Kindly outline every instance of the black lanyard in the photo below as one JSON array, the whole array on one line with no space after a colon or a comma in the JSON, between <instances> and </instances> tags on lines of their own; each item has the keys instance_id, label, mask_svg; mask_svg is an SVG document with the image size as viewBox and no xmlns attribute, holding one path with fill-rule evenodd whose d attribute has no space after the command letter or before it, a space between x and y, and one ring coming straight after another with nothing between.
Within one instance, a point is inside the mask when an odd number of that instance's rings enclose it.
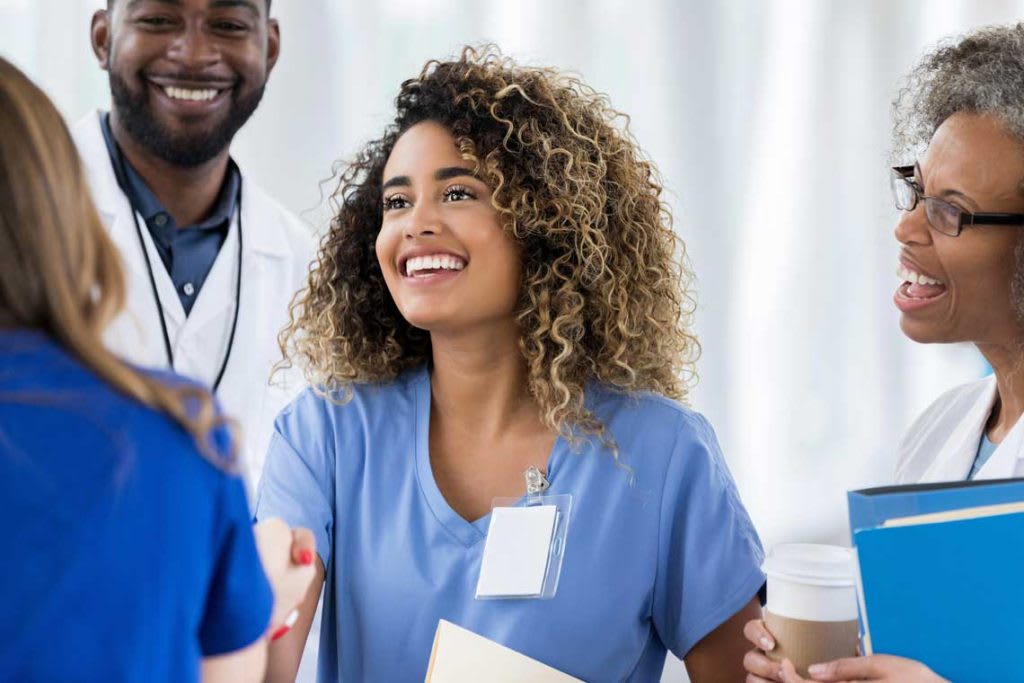
<instances>
[{"instance_id":1,"label":"black lanyard","mask_svg":"<svg viewBox=\"0 0 1024 683\"><path fill-rule=\"evenodd\" d=\"M168 366L173 372L174 368L174 358L163 307L155 280L154 272L139 222L136 209L127 185L127 173L123 152L119 147L117 181L130 206L133 221L150 282L152 294L158 313ZM212 391L216 393L225 373L232 351L237 328L240 304L240 295L242 276L243 235L242 224L242 179L239 178L236 200L238 219L238 235L237 274L235 292L235 304L226 353L212 387Z\"/></svg>"}]
</instances>

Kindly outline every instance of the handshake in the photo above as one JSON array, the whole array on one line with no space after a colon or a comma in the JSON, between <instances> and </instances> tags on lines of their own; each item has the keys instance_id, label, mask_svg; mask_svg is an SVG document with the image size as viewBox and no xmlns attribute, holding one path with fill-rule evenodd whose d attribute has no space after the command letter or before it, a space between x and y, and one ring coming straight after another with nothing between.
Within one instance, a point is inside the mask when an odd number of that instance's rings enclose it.
<instances>
[{"instance_id":1,"label":"handshake","mask_svg":"<svg viewBox=\"0 0 1024 683\"><path fill-rule=\"evenodd\" d=\"M274 606L270 623L270 639L276 640L285 634L294 624L298 616L298 607L305 597L313 581L316 571L315 539L311 531L303 528L290 529L281 519L273 518L254 524L253 531L263 567L274 594Z\"/></svg>"}]
</instances>

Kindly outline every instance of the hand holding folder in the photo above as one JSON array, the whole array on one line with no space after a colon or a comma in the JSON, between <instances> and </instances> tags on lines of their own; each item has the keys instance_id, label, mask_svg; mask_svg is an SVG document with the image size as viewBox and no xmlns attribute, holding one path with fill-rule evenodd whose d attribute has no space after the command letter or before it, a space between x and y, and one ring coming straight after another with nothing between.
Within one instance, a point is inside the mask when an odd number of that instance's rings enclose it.
<instances>
[{"instance_id":1,"label":"hand holding folder","mask_svg":"<svg viewBox=\"0 0 1024 683\"><path fill-rule=\"evenodd\" d=\"M998 480L894 487L851 492L849 498L851 528L859 562L862 640L866 654L879 653L896 655L920 661L940 675L957 683L1024 681L1024 666L1018 653L1024 630L1024 589L1024 480Z\"/></svg>"},{"instance_id":2,"label":"hand holding folder","mask_svg":"<svg viewBox=\"0 0 1024 683\"><path fill-rule=\"evenodd\" d=\"M580 680L443 619L438 624L425 683L478 683L482 681L493 683L582 683Z\"/></svg>"}]
</instances>

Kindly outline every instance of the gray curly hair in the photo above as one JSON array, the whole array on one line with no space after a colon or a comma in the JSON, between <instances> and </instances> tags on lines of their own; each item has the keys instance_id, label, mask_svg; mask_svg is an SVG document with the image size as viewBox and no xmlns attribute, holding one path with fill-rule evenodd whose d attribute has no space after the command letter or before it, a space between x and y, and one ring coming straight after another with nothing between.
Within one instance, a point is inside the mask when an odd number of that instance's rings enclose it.
<instances>
[{"instance_id":1,"label":"gray curly hair","mask_svg":"<svg viewBox=\"0 0 1024 683\"><path fill-rule=\"evenodd\" d=\"M904 156L927 145L937 128L953 114L963 112L994 115L1004 122L1008 129L1024 143L1024 22L1013 25L985 27L965 35L944 41L933 51L925 56L911 72L893 104L894 132L894 154Z\"/></svg>"},{"instance_id":2,"label":"gray curly hair","mask_svg":"<svg viewBox=\"0 0 1024 683\"><path fill-rule=\"evenodd\" d=\"M939 126L951 115L962 112L995 116L1024 146L1024 22L1013 25L985 27L962 36L945 41L924 57L912 71L893 103L893 159L903 163L920 155ZM1018 242L1015 252L1016 264L1012 289L1017 318L1024 323L1024 238ZM1024 177L1020 186L1024 195Z\"/></svg>"}]
</instances>

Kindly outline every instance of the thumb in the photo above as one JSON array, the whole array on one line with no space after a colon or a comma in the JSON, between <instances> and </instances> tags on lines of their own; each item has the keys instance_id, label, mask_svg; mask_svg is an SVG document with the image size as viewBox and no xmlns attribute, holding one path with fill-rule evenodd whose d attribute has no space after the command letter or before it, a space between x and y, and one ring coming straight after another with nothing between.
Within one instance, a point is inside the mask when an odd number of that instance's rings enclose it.
<instances>
[{"instance_id":1,"label":"thumb","mask_svg":"<svg viewBox=\"0 0 1024 683\"><path fill-rule=\"evenodd\" d=\"M313 564L316 554L316 544L314 535L309 529L303 528L294 528L292 532L291 559L295 564L307 566Z\"/></svg>"}]
</instances>

